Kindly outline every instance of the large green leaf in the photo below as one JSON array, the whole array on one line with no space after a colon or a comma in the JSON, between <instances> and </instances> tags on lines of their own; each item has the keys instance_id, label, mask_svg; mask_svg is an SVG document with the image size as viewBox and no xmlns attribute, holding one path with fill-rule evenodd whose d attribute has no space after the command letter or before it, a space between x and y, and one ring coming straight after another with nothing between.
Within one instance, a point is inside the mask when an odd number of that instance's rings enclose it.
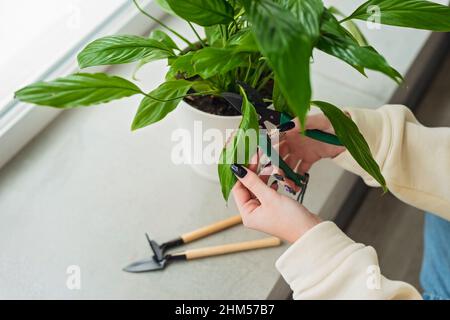
<instances>
[{"instance_id":1,"label":"large green leaf","mask_svg":"<svg viewBox=\"0 0 450 320\"><path fill-rule=\"evenodd\" d=\"M179 16L184 19L195 23L202 26L210 26L218 24L226 24L234 20L234 16L233 7L228 2L224 0L166 0L172 10Z\"/></svg>"},{"instance_id":2,"label":"large green leaf","mask_svg":"<svg viewBox=\"0 0 450 320\"><path fill-rule=\"evenodd\" d=\"M445 5L441 5L433 2L421 0L371 0L364 3L358 8L348 17L344 21L351 19L367 20L375 16L371 8L376 8L380 14L380 23L389 25L446 32L450 31L450 8Z\"/></svg>"},{"instance_id":3,"label":"large green leaf","mask_svg":"<svg viewBox=\"0 0 450 320\"><path fill-rule=\"evenodd\" d=\"M227 43L226 47L234 50L234 52L260 52L253 33L250 28L241 29L241 30L232 36L230 38Z\"/></svg>"},{"instance_id":4,"label":"large green leaf","mask_svg":"<svg viewBox=\"0 0 450 320\"><path fill-rule=\"evenodd\" d=\"M175 15L173 11L170 7L167 1L168 0L156 0L156 1L161 8L165 11L170 14Z\"/></svg>"},{"instance_id":5,"label":"large green leaf","mask_svg":"<svg viewBox=\"0 0 450 320\"><path fill-rule=\"evenodd\" d=\"M330 121L339 139L351 154L357 163L381 185L385 191L387 191L386 182L377 163L372 156L369 146L354 122L348 117L337 107L329 103L321 101L313 101L312 104L320 108L325 115Z\"/></svg>"},{"instance_id":6,"label":"large green leaf","mask_svg":"<svg viewBox=\"0 0 450 320\"><path fill-rule=\"evenodd\" d=\"M194 76L195 72L193 63L193 59L195 52L187 52L189 53L170 59L170 68L166 75L166 80L175 80L180 73L184 78L190 78Z\"/></svg>"},{"instance_id":7,"label":"large green leaf","mask_svg":"<svg viewBox=\"0 0 450 320\"><path fill-rule=\"evenodd\" d=\"M402 75L388 64L384 57L377 52L371 47L364 47L360 46L356 43L350 43L343 38L339 38L329 35L323 35L318 41L317 48L346 62L352 66L359 70L366 68L384 73L398 83L402 81Z\"/></svg>"},{"instance_id":8,"label":"large green leaf","mask_svg":"<svg viewBox=\"0 0 450 320\"><path fill-rule=\"evenodd\" d=\"M219 25L214 25L212 26L208 26L204 28L205 33L208 45L212 47L218 47L222 46L222 41L221 26Z\"/></svg>"},{"instance_id":9,"label":"large green leaf","mask_svg":"<svg viewBox=\"0 0 450 320\"><path fill-rule=\"evenodd\" d=\"M222 189L222 193L225 200L228 201L229 195L237 180L235 176L230 169L231 165L235 164L239 150L243 150L244 147L246 151L245 158L245 163L238 163L244 165L248 165L251 158L256 152L258 141L248 144L246 144L246 139L247 135L251 137L250 130L255 133L254 137L259 140L259 129L258 116L254 107L248 100L245 92L241 89L241 94L243 97L243 104L242 108L243 116L239 129L229 144L224 149L221 155L218 168L219 177Z\"/></svg>"},{"instance_id":10,"label":"large green leaf","mask_svg":"<svg viewBox=\"0 0 450 320\"><path fill-rule=\"evenodd\" d=\"M59 108L71 108L91 105L108 102L113 100L131 96L142 92L136 85L126 79L101 73L93 74L87 74L79 73L47 82L39 82L26 87L16 92L15 97L22 101L32 103L39 105L48 106Z\"/></svg>"},{"instance_id":11,"label":"large green leaf","mask_svg":"<svg viewBox=\"0 0 450 320\"><path fill-rule=\"evenodd\" d=\"M305 31L309 34L312 39L316 39L319 35L320 31L320 19L323 12L324 8L322 0L277 0L281 3L293 13L296 18L300 23Z\"/></svg>"},{"instance_id":12,"label":"large green leaf","mask_svg":"<svg viewBox=\"0 0 450 320\"><path fill-rule=\"evenodd\" d=\"M321 26L321 34L330 34L336 37L342 37L347 41L351 43L358 43L357 39L345 28L342 25L332 13L336 10L333 8L329 9L325 9Z\"/></svg>"},{"instance_id":13,"label":"large green leaf","mask_svg":"<svg viewBox=\"0 0 450 320\"><path fill-rule=\"evenodd\" d=\"M187 93L192 86L192 82L181 80L176 80L172 81L167 81L151 92L142 100L132 125L132 130L136 130L142 128L159 121L164 118L177 107L179 103Z\"/></svg>"},{"instance_id":14,"label":"large green leaf","mask_svg":"<svg viewBox=\"0 0 450 320\"><path fill-rule=\"evenodd\" d=\"M343 22L343 24L346 28L346 29L357 42L359 45L363 46L367 46L369 45L367 40L362 32L355 22L351 20L346 20L348 21ZM345 16L341 11L336 8L332 6L327 9L327 15L332 16L330 15L335 14L339 16L344 18Z\"/></svg>"},{"instance_id":15,"label":"large green leaf","mask_svg":"<svg viewBox=\"0 0 450 320\"><path fill-rule=\"evenodd\" d=\"M177 45L174 41L168 34L161 30L153 30L150 34L148 38L151 39L153 39L161 43L166 47L172 49L174 49L180 51L179 47Z\"/></svg>"},{"instance_id":16,"label":"large green leaf","mask_svg":"<svg viewBox=\"0 0 450 320\"><path fill-rule=\"evenodd\" d=\"M174 56L173 50L161 41L136 36L126 35L118 35L116 36L109 36L98 39L89 44L78 56L78 61L80 68L84 68L92 66L121 64L133 62L143 59L154 57L162 58L160 57L169 57Z\"/></svg>"},{"instance_id":17,"label":"large green leaf","mask_svg":"<svg viewBox=\"0 0 450 320\"><path fill-rule=\"evenodd\" d=\"M362 34L354 36L349 30L346 30L331 13L337 9L332 8L324 12L323 21L321 28L322 35L317 45L317 48L344 61L353 67L365 76L365 68L381 72L387 75L397 82L402 80L401 74L389 65L385 58L378 53L373 47L360 45L360 43L366 43L365 39ZM359 31L354 31L358 34Z\"/></svg>"},{"instance_id":18,"label":"large green leaf","mask_svg":"<svg viewBox=\"0 0 450 320\"><path fill-rule=\"evenodd\" d=\"M303 123L309 109L311 96L310 71L310 60L314 42L296 18L289 10L270 0L244 0L244 4L257 42L259 47L273 69L283 95L286 99L291 110L300 120Z\"/></svg>"},{"instance_id":19,"label":"large green leaf","mask_svg":"<svg viewBox=\"0 0 450 320\"><path fill-rule=\"evenodd\" d=\"M225 48L206 47L206 48L201 49L194 54L192 61L194 68L196 74L200 75L203 79L207 79L218 74L223 74L240 66L245 66L248 62L247 54L243 53L236 53L233 49Z\"/></svg>"},{"instance_id":20,"label":"large green leaf","mask_svg":"<svg viewBox=\"0 0 450 320\"><path fill-rule=\"evenodd\" d=\"M151 54L141 60L140 60L133 73L133 79L135 79L137 72L145 65L151 62L158 60L174 57L173 51L169 56L167 50L154 50ZM163 44L169 49L180 50L174 41L164 32L160 30L155 30L150 33L149 38L157 41Z\"/></svg>"}]
</instances>

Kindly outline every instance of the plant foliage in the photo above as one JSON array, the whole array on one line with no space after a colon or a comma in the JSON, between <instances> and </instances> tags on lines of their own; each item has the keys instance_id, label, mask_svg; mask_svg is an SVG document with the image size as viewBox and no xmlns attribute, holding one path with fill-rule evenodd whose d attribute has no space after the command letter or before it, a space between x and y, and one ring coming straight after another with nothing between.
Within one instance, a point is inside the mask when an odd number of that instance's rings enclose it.
<instances>
[{"instance_id":1,"label":"plant foliage","mask_svg":"<svg viewBox=\"0 0 450 320\"><path fill-rule=\"evenodd\" d=\"M197 36L197 40L192 42L145 11L133 0L139 10L154 21L158 22L164 30L155 30L147 37L128 35L114 35L95 40L77 55L80 68L104 65L111 65L136 62L136 72L144 65L156 60L166 59L169 66L166 81L150 93L145 93L133 83L125 79L104 74L93 74L79 73L52 81L35 83L16 92L16 97L22 101L58 108L72 108L102 103L140 93L143 97L132 126L133 130L142 128L161 120L175 108L185 95L218 95L224 92L242 93L237 83L243 82L264 93L266 100L273 101L275 108L297 117L303 123L311 105L315 104L322 109L333 125L338 136L359 164L385 188L385 181L365 141L355 124L334 106L325 102L311 101L312 94L310 70L314 49L320 50L345 62L363 74L368 69L380 72L399 83L403 77L369 44L353 20L370 20L376 12L381 24L446 32L450 31L450 7L423 0L369 0L356 9L351 15L345 16L333 7L326 8L321 0L157 0L163 10L184 20ZM230 190L236 181L226 166L220 165L219 170L224 198L228 198ZM255 126L253 107L245 96L245 105L241 127L246 130ZM235 156L228 147L222 158ZM181 49L176 43L175 39L185 42L185 48ZM203 27L204 33L198 33L198 27Z\"/></svg>"}]
</instances>

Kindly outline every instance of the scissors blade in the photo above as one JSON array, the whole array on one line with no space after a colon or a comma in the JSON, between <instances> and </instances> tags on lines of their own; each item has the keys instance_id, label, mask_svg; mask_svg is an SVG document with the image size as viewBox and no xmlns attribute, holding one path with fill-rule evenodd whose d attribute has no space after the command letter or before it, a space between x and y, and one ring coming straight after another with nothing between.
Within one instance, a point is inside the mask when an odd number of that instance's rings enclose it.
<instances>
[{"instance_id":1,"label":"scissors blade","mask_svg":"<svg viewBox=\"0 0 450 320\"><path fill-rule=\"evenodd\" d=\"M228 92L224 92L223 94L222 92L222 97L235 108L238 112L242 114L242 110L243 98L239 95L235 93Z\"/></svg>"},{"instance_id":2,"label":"scissors blade","mask_svg":"<svg viewBox=\"0 0 450 320\"><path fill-rule=\"evenodd\" d=\"M245 91L248 96L249 99L253 104L257 110L259 109L263 109L267 108L269 104L265 103L263 97L256 89L249 85L241 81L237 81L237 82Z\"/></svg>"},{"instance_id":3,"label":"scissors blade","mask_svg":"<svg viewBox=\"0 0 450 320\"><path fill-rule=\"evenodd\" d=\"M256 111L259 116L258 120L261 127L266 127L265 122L268 121L277 126L281 123L281 113L276 111L260 105L260 107L255 107ZM222 97L233 106L236 110L242 114L242 110L243 98L239 95L235 93L227 92L222 93Z\"/></svg>"}]
</instances>

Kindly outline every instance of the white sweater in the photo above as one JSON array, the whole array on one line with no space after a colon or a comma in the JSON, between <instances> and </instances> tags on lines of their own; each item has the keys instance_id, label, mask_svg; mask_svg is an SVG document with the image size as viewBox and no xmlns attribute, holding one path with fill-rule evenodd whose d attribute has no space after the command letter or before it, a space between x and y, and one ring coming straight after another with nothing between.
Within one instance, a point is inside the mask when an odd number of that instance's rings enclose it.
<instances>
[{"instance_id":1,"label":"white sweater","mask_svg":"<svg viewBox=\"0 0 450 320\"><path fill-rule=\"evenodd\" d=\"M387 105L377 110L357 109L347 110L368 142L373 155L386 179L389 190L399 199L420 209L435 213L450 221L450 128L428 128L421 125L408 108L398 105ZM420 299L421 295L414 287L404 282L389 280L380 274L376 251L371 247L355 242L348 237L332 222L323 222L309 231L286 251L279 259L276 264L279 271L292 288L294 299ZM337 164L350 171L361 176L369 186L379 186L376 181L357 164L348 152L344 152L334 160Z\"/></svg>"}]
</instances>

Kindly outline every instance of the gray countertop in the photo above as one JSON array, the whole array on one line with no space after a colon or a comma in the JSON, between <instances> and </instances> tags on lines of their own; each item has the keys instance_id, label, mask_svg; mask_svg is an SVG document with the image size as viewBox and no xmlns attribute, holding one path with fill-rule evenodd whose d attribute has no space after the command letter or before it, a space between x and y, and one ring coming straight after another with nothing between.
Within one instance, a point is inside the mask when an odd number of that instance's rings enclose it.
<instances>
[{"instance_id":1,"label":"gray countertop","mask_svg":"<svg viewBox=\"0 0 450 320\"><path fill-rule=\"evenodd\" d=\"M144 236L145 231L161 241L237 213L233 200L227 206L222 199L219 184L202 179L187 166L174 166L170 160L171 145L170 134L176 126L176 111L162 122L132 134L129 128L139 101L137 97L114 102L108 105L65 112L15 158L0 171L0 298L63 298L88 299L92 298L159 299L265 299L280 276L273 265L277 258L286 250L287 246L170 265L164 272L141 274L122 273L121 268L136 259L147 257L149 252ZM370 72L366 80L349 67L322 54L316 54L313 69L314 96L338 105L376 108L386 102L396 87L395 83L380 75ZM383 27L382 30L371 30L365 33L373 44L401 73L406 71L426 39L428 32ZM305 202L307 207L325 217L330 216L321 210L328 198L345 196L345 192L334 189L343 172L331 163L325 161L311 171L312 178ZM187 247L199 247L266 237L262 234L239 226L195 243ZM163 77L165 67L163 63L155 63L142 69L140 76L144 89L154 88ZM70 291L66 286L67 277L66 270L71 264L81 267L81 290ZM129 76L133 67L121 66L111 71ZM343 8L354 7L353 1L346 1ZM185 27L178 22L169 21L179 29Z\"/></svg>"}]
</instances>

